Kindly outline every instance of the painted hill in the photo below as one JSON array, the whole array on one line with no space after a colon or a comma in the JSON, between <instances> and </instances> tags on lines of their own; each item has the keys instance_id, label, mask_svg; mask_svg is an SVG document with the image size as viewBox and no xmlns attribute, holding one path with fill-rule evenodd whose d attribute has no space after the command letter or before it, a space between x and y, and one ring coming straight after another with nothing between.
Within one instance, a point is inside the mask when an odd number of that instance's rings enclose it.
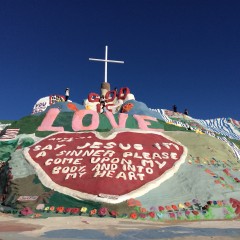
<instances>
[{"instance_id":1,"label":"painted hill","mask_svg":"<svg viewBox=\"0 0 240 240\"><path fill-rule=\"evenodd\" d=\"M99 99L94 99L93 94L82 104L61 101L53 102L47 106L39 102L32 114L14 122L1 122L0 127L0 211L9 212L17 216L46 217L55 216L59 213L63 216L74 215L86 215L100 217L118 217L122 218L162 220L231 219L239 217L240 211L240 122L229 118L205 120L195 119L184 114L163 109L151 109L143 103L138 101L125 89L122 93L124 97L120 97L109 93L109 111L100 114Z\"/></svg>"}]
</instances>

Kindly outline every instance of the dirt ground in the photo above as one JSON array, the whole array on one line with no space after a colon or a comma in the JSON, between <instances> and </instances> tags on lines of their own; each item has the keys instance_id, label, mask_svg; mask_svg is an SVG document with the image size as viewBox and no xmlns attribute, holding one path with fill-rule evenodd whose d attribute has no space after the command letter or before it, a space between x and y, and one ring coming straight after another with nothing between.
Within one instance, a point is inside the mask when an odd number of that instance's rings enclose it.
<instances>
[{"instance_id":1,"label":"dirt ground","mask_svg":"<svg viewBox=\"0 0 240 240\"><path fill-rule=\"evenodd\" d=\"M168 239L181 240L189 240L194 238L194 240L240 240L240 220L222 221L194 221L176 222L178 221L160 222L144 221L123 219L84 217L80 216L68 217L52 217L44 219L38 218L17 218L10 215L0 214L0 240L24 239L28 240L33 239L43 240L50 239L114 239L159 239L164 240Z\"/></svg>"}]
</instances>

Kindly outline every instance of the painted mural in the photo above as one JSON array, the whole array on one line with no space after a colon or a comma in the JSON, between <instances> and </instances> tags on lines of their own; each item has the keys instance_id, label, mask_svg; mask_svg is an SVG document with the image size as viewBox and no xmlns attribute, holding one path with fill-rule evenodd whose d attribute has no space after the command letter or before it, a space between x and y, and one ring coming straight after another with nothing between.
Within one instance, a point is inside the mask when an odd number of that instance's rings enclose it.
<instances>
[{"instance_id":1,"label":"painted mural","mask_svg":"<svg viewBox=\"0 0 240 240\"><path fill-rule=\"evenodd\" d=\"M80 104L64 100L63 96L55 95L51 97L43 98L35 104L33 114L5 126L1 129L0 142L0 211L23 217L39 218L52 217L58 215L66 216L77 215L99 217L125 218L156 221L175 220L189 220L234 219L240 216L240 184L240 144L239 121L226 118L210 120L199 120L183 114L163 109L150 109L143 103L136 100L134 96L126 86L117 90L106 90L100 94L92 93ZM104 102L100 99L103 94Z\"/></svg>"}]
</instances>

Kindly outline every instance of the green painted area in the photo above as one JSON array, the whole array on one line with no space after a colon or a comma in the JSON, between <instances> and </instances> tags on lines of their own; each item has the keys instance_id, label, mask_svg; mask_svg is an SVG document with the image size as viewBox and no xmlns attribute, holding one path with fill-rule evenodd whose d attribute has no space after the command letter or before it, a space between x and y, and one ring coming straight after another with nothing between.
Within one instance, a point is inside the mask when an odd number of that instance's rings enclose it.
<instances>
[{"instance_id":1,"label":"green painted area","mask_svg":"<svg viewBox=\"0 0 240 240\"><path fill-rule=\"evenodd\" d=\"M43 114L38 116L32 115L21 118L19 121L15 121L9 126L6 128L18 128L20 129L19 134L30 134L35 133L37 129L41 124L41 123L45 116L45 114Z\"/></svg>"},{"instance_id":2,"label":"green painted area","mask_svg":"<svg viewBox=\"0 0 240 240\"><path fill-rule=\"evenodd\" d=\"M12 140L8 141L0 141L0 159L1 161L5 161L5 162L9 160L12 152L14 152L17 146L18 142L18 140Z\"/></svg>"}]
</instances>

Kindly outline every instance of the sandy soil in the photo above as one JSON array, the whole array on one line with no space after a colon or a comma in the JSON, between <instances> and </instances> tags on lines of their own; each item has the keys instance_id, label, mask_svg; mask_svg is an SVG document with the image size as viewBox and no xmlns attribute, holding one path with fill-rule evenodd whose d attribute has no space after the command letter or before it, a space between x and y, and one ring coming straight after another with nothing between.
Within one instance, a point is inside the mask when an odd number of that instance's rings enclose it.
<instances>
[{"instance_id":1,"label":"sandy soil","mask_svg":"<svg viewBox=\"0 0 240 240\"><path fill-rule=\"evenodd\" d=\"M88 230L91 235L91 230L97 230L106 235L106 239L111 239L124 232L135 231L148 230L151 235L151 230L156 230L163 231L168 227L174 227L184 229L207 229L213 228L217 230L231 229L240 230L240 220L222 221L203 221L179 222L175 221L163 222L143 221L123 219L103 218L94 218L78 216L72 217L53 217L44 219L38 218L39 219L27 218L17 218L4 214L0 214L0 240L17 239L21 233L21 239L49 239L40 237L49 231L65 229L79 230ZM235 240L240 239L240 233L238 237L229 235L229 236L208 236L198 236L193 232L193 236L183 236L179 237L175 235L174 237L170 236L169 238L158 238L161 239L170 239L179 240L181 239L188 240L192 239L197 240ZM13 234L16 234L16 238L14 238ZM9 237L11 232L11 238ZM60 239L66 239L65 237ZM149 237L152 239L157 239Z\"/></svg>"}]
</instances>

